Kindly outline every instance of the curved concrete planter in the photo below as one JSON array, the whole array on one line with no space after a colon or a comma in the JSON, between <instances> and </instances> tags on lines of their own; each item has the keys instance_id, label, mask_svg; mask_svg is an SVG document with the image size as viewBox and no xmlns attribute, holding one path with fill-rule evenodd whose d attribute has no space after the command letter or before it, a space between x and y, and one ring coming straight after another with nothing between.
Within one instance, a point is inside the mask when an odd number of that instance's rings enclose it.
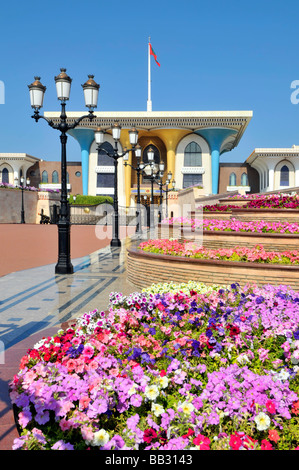
<instances>
[{"instance_id":1,"label":"curved concrete planter","mask_svg":"<svg viewBox=\"0 0 299 470\"><path fill-rule=\"evenodd\" d=\"M170 239L168 238L180 239L181 237L181 232L183 228L183 224L166 224L160 223L162 224L158 224L158 234L157 238L162 239ZM190 229L191 231L191 226Z\"/></svg>"},{"instance_id":2,"label":"curved concrete planter","mask_svg":"<svg viewBox=\"0 0 299 470\"><path fill-rule=\"evenodd\" d=\"M223 212L219 211L193 211L189 213L192 219L197 218L202 219L200 218L207 219L216 219L226 220L231 218L232 216L232 211L227 211Z\"/></svg>"},{"instance_id":3,"label":"curved concrete planter","mask_svg":"<svg viewBox=\"0 0 299 470\"><path fill-rule=\"evenodd\" d=\"M299 223L299 209L259 209L240 208L236 209L231 209L231 217L240 220L250 221L253 220L262 220L271 222L275 222L279 221L282 223ZM218 216L214 217L218 219Z\"/></svg>"},{"instance_id":4,"label":"curved concrete planter","mask_svg":"<svg viewBox=\"0 0 299 470\"><path fill-rule=\"evenodd\" d=\"M257 245L261 245L268 251L278 251L299 250L299 234L258 233L246 232L211 231L192 230L190 227L184 227L181 231L180 239L185 240L194 241L195 243L200 244L210 249L227 248L233 248L237 246L240 246L252 248Z\"/></svg>"},{"instance_id":5,"label":"curved concrete planter","mask_svg":"<svg viewBox=\"0 0 299 470\"><path fill-rule=\"evenodd\" d=\"M211 260L201 260L189 258L166 255L160 255L151 253L147 253L135 247L130 247L127 251L127 272L128 280L135 288L140 289L148 287L153 283L162 283L172 281L176 283L187 282L191 280L198 282L202 282L208 285L228 285L234 282L238 282L242 286L249 284L254 284L260 286L269 284L276 285L287 285L295 290L299 290L299 266L277 265L267 265L255 263L217 261Z\"/></svg>"}]
</instances>

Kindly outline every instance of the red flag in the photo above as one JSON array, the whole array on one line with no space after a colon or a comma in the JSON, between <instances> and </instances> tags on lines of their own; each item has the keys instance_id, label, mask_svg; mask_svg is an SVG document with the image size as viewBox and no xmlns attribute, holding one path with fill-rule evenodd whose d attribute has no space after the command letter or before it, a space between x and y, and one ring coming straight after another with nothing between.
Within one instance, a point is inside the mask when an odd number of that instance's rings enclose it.
<instances>
[{"instance_id":1,"label":"red flag","mask_svg":"<svg viewBox=\"0 0 299 470\"><path fill-rule=\"evenodd\" d=\"M149 42L150 50L150 56L151 54L154 58L158 66L160 67L160 64L157 60L157 56L154 51L150 43Z\"/></svg>"}]
</instances>

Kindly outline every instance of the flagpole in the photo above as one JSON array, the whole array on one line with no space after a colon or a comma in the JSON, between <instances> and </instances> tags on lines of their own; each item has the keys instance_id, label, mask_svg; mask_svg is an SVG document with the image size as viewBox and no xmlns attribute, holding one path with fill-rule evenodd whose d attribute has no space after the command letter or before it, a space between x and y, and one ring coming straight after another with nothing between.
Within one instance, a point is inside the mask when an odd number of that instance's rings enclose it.
<instances>
[{"instance_id":1,"label":"flagpole","mask_svg":"<svg viewBox=\"0 0 299 470\"><path fill-rule=\"evenodd\" d=\"M149 36L148 49L148 95L147 106L147 110L148 112L152 111L151 91L151 71L150 52L150 38Z\"/></svg>"}]
</instances>

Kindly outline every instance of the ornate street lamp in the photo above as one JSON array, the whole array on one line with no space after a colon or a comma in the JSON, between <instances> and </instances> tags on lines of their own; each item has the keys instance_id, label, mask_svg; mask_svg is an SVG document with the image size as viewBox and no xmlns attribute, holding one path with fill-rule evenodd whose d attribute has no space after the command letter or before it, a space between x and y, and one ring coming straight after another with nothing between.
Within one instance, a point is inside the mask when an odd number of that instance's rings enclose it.
<instances>
[{"instance_id":1,"label":"ornate street lamp","mask_svg":"<svg viewBox=\"0 0 299 470\"><path fill-rule=\"evenodd\" d=\"M125 167L126 166L130 165L132 169L137 172L137 210L136 214L137 218L136 227L136 233L138 234L142 234L142 229L141 208L140 187L140 177L142 173L144 168L144 164L140 161L141 155L141 149L140 145L136 142L135 150L135 154L137 161L137 166L135 167L129 163L128 164L129 154L130 153L126 153L123 158Z\"/></svg>"},{"instance_id":2,"label":"ornate street lamp","mask_svg":"<svg viewBox=\"0 0 299 470\"><path fill-rule=\"evenodd\" d=\"M174 179L172 182L172 188L169 188L168 186L170 182L171 178L170 176L169 178L170 173L172 177L172 175L170 171L168 174L168 180L167 178L168 184L166 186L165 190L162 191L165 192L166 196L165 198L166 200L166 212L165 217L168 218L168 193L171 191L175 191L175 185L176 183Z\"/></svg>"},{"instance_id":3,"label":"ornate street lamp","mask_svg":"<svg viewBox=\"0 0 299 470\"><path fill-rule=\"evenodd\" d=\"M100 86L93 80L93 76L89 75L86 83L82 87L84 92L85 104L89 110L89 114L83 115L70 125L67 121L67 116L65 111L66 103L69 99L72 80L66 73L66 69L60 68L60 74L54 78L56 86L57 97L61 104L61 111L60 120L57 124L38 113L42 107L46 87L40 83L40 77L36 77L34 82L28 86L30 94L31 106L34 110L33 118L37 122L42 118L54 129L60 131L61 151L61 204L60 213L58 221L58 261L55 268L55 273L60 274L73 274L73 268L70 257L70 223L67 196L66 150L67 134L68 131L78 126L83 119L88 118L91 122L95 117L94 110L97 106L98 92Z\"/></svg>"},{"instance_id":4,"label":"ornate street lamp","mask_svg":"<svg viewBox=\"0 0 299 470\"><path fill-rule=\"evenodd\" d=\"M147 176L150 179L151 183L151 193L150 214L150 229L153 229L155 225L154 222L154 182L155 182L157 178L162 178L165 166L163 161L162 161L158 164L154 164L154 152L152 148L149 148L148 152L147 153L148 160L151 168L151 174Z\"/></svg>"},{"instance_id":5,"label":"ornate street lamp","mask_svg":"<svg viewBox=\"0 0 299 470\"><path fill-rule=\"evenodd\" d=\"M21 201L21 224L25 224L25 217L24 200L24 184L25 180L23 176L20 178L21 196L22 194ZM30 182L29 178L27 178L26 181L26 185L29 186ZM15 182L17 182L18 178L15 178Z\"/></svg>"},{"instance_id":6,"label":"ornate street lamp","mask_svg":"<svg viewBox=\"0 0 299 470\"><path fill-rule=\"evenodd\" d=\"M159 222L161 222L162 218L162 214L163 196L163 192L167 192L167 188L170 182L172 176L172 172L170 171L168 172L166 181L163 185L162 179L163 175L163 172L160 171L159 179L155 180L156 184L159 186L160 192L160 201L159 218ZM167 187L166 188L164 191L163 186ZM163 167L164 169L164 165L163 163Z\"/></svg>"},{"instance_id":7,"label":"ornate street lamp","mask_svg":"<svg viewBox=\"0 0 299 470\"><path fill-rule=\"evenodd\" d=\"M107 151L102 145L104 141L104 137L105 133L101 128L95 129L95 141L97 144L97 151L104 151L105 154L114 160L114 198L113 205L114 209L113 216L113 229L112 238L110 244L113 247L121 247L121 242L119 238L119 221L118 198L118 177L117 173L118 169L118 162L119 158L122 158L128 153L126 152L135 151L138 140L138 132L134 127L129 133L130 145L133 147L129 149L124 149L123 153L118 153L118 143L120 139L121 133L121 126L117 123L115 123L112 128L112 136L114 140L114 146L113 151Z\"/></svg>"}]
</instances>

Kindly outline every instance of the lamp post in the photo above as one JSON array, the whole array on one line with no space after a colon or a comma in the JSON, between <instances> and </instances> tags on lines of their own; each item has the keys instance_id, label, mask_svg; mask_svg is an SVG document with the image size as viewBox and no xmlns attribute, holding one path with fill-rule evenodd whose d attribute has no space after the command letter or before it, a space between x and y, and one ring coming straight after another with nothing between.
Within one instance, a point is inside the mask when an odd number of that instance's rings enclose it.
<instances>
[{"instance_id":1,"label":"lamp post","mask_svg":"<svg viewBox=\"0 0 299 470\"><path fill-rule=\"evenodd\" d=\"M121 247L121 242L119 238L119 221L118 198L118 177L117 173L118 169L118 160L126 155L129 151L135 151L138 141L138 131L134 128L129 131L129 137L132 148L128 149L125 148L122 153L118 153L118 143L120 139L121 131L121 126L116 122L112 128L112 136L114 140L114 147L112 152L108 151L102 146L104 139L105 131L100 128L96 129L95 134L95 140L97 144L97 149L105 152L107 156L108 156L114 160L114 198L113 205L114 209L113 218L113 229L112 238L110 244L113 247Z\"/></svg>"},{"instance_id":2,"label":"lamp post","mask_svg":"<svg viewBox=\"0 0 299 470\"><path fill-rule=\"evenodd\" d=\"M165 192L167 196L168 192L168 186L172 177L172 173L170 170L167 175L167 178L165 184L163 184L161 176L156 182L158 185L160 189L160 205L159 218L159 222L161 222L162 218L162 214L163 196L163 192ZM167 197L166 198L166 213L168 212L167 209ZM163 186L165 186L165 190L164 191Z\"/></svg>"},{"instance_id":3,"label":"lamp post","mask_svg":"<svg viewBox=\"0 0 299 470\"><path fill-rule=\"evenodd\" d=\"M138 234L142 234L142 228L141 209L140 188L140 180L141 172L142 174L144 167L144 163L140 162L141 154L141 148L139 144L137 144L135 148L135 155L137 159L137 166L135 167L129 163L128 162L129 155L130 154L126 153L123 158L125 167L129 165L133 170L137 172L137 212L136 233Z\"/></svg>"},{"instance_id":4,"label":"lamp post","mask_svg":"<svg viewBox=\"0 0 299 470\"><path fill-rule=\"evenodd\" d=\"M21 224L25 224L25 218L24 201L24 184L25 180L24 177L21 177L20 179L21 193L22 197L21 198ZM26 184L28 187L30 183L30 181L27 177Z\"/></svg>"},{"instance_id":5,"label":"lamp post","mask_svg":"<svg viewBox=\"0 0 299 470\"><path fill-rule=\"evenodd\" d=\"M151 173L149 176L151 183L151 194L150 215L150 229L153 229L155 225L154 222L154 183L158 176L162 179L165 167L164 162L162 161L158 164L154 164L154 152L152 148L149 148L148 152L147 153L149 163L151 167Z\"/></svg>"},{"instance_id":6,"label":"lamp post","mask_svg":"<svg viewBox=\"0 0 299 470\"><path fill-rule=\"evenodd\" d=\"M61 151L61 202L60 215L58 221L58 261L55 267L55 273L60 274L73 274L73 268L70 257L70 225L67 196L66 150L67 134L68 131L78 126L83 119L87 118L91 121L95 118L94 111L97 105L99 86L93 79L93 75L89 75L86 83L82 86L85 100L85 104L89 109L89 113L80 117L71 124L67 123L66 107L66 103L69 99L72 79L66 73L66 69L60 68L60 74L54 78L56 85L57 97L61 104L61 111L60 120L57 124L38 113L42 107L46 87L40 83L40 77L36 77L33 83L28 86L30 94L31 106L34 110L33 118L37 123L41 118L46 121L51 128L60 131Z\"/></svg>"},{"instance_id":7,"label":"lamp post","mask_svg":"<svg viewBox=\"0 0 299 470\"><path fill-rule=\"evenodd\" d=\"M173 188L169 189L168 185L166 186L165 190L162 191L166 193L166 213L165 215L167 219L168 217L168 193L172 191L175 191L175 183L176 183L174 179L172 182L172 187ZM171 178L169 178L168 184L169 184ZM171 173L170 171L169 173Z\"/></svg>"}]
</instances>

